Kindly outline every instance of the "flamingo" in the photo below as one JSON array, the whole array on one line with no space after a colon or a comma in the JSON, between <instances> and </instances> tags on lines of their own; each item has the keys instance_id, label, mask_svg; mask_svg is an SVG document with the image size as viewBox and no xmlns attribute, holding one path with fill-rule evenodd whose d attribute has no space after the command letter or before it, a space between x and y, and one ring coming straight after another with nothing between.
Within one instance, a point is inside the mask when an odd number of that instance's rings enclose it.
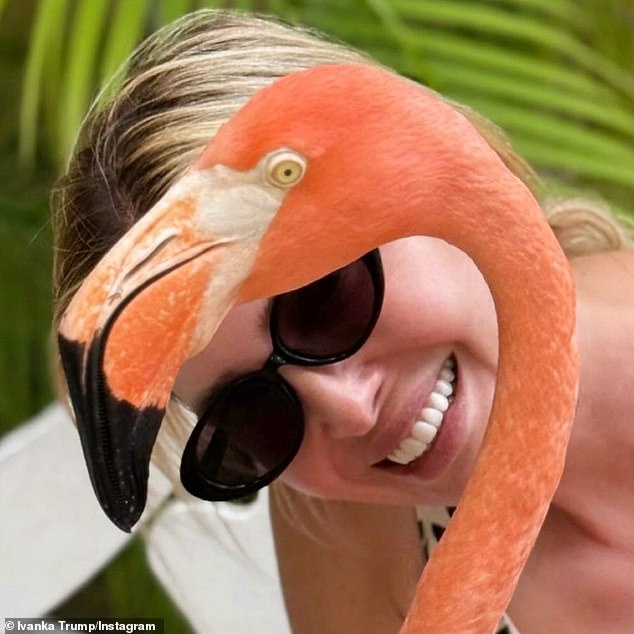
<instances>
[{"instance_id":1,"label":"flamingo","mask_svg":"<svg viewBox=\"0 0 634 634\"><path fill-rule=\"evenodd\" d=\"M425 567L401 633L443 632L484 634L492 631L509 602L523 566L536 539L561 474L576 401L578 369L574 342L574 292L568 264L531 193L508 169L467 120L445 101L418 85L384 69L345 64L321 66L288 75L260 91L223 126L188 172L114 245L80 287L58 325L59 348L85 456L94 489L105 512L123 531L133 527L145 505L149 458L179 367L206 346L231 306L298 288L352 261L381 244L410 235L436 236L470 254L488 282L497 311L500 347L497 386L488 428L472 475L442 541Z\"/></svg>"}]
</instances>

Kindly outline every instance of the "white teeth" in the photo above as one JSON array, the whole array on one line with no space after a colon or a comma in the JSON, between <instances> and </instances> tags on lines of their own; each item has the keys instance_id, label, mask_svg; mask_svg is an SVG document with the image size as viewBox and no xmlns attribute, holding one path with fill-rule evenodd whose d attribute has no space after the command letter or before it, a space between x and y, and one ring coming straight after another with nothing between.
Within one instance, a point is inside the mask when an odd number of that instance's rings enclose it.
<instances>
[{"instance_id":1,"label":"white teeth","mask_svg":"<svg viewBox=\"0 0 634 634\"><path fill-rule=\"evenodd\" d=\"M408 464L423 454L432 444L443 421L444 415L453 400L455 373L455 361L452 356L443 363L433 390L425 402L420 415L420 419L414 422L409 436L403 440L399 446L387 457L390 461L404 465Z\"/></svg>"},{"instance_id":2,"label":"white teeth","mask_svg":"<svg viewBox=\"0 0 634 634\"><path fill-rule=\"evenodd\" d=\"M407 464L412 460L408 457L402 457L400 456L404 454L398 454L395 452L386 457L391 461L400 464L405 465Z\"/></svg>"},{"instance_id":3,"label":"white teeth","mask_svg":"<svg viewBox=\"0 0 634 634\"><path fill-rule=\"evenodd\" d=\"M399 449L404 451L410 454L414 454L421 455L425 450L429 441L425 440L421 440L414 436L405 439L400 445Z\"/></svg>"},{"instance_id":4,"label":"white teeth","mask_svg":"<svg viewBox=\"0 0 634 634\"><path fill-rule=\"evenodd\" d=\"M446 397L452 396L453 392L453 387L451 383L447 381L439 379L436 383L434 388L434 392L439 393Z\"/></svg>"},{"instance_id":5,"label":"white teeth","mask_svg":"<svg viewBox=\"0 0 634 634\"><path fill-rule=\"evenodd\" d=\"M431 407L423 408L421 415L424 421L431 424L435 427L439 427L442 422L444 414L441 412Z\"/></svg>"},{"instance_id":6,"label":"white teeth","mask_svg":"<svg viewBox=\"0 0 634 634\"><path fill-rule=\"evenodd\" d=\"M430 444L436 437L438 427L428 422L421 421L417 421L414 425L411 431L411 435L422 443Z\"/></svg>"},{"instance_id":7,"label":"white teeth","mask_svg":"<svg viewBox=\"0 0 634 634\"><path fill-rule=\"evenodd\" d=\"M449 405L449 401L443 394L432 391L428 399L429 406L434 408L434 409L444 413L448 409Z\"/></svg>"},{"instance_id":8,"label":"white teeth","mask_svg":"<svg viewBox=\"0 0 634 634\"><path fill-rule=\"evenodd\" d=\"M447 367L443 367L440 372L439 375L439 379L449 382L453 382L455 378L455 374L451 369Z\"/></svg>"}]
</instances>

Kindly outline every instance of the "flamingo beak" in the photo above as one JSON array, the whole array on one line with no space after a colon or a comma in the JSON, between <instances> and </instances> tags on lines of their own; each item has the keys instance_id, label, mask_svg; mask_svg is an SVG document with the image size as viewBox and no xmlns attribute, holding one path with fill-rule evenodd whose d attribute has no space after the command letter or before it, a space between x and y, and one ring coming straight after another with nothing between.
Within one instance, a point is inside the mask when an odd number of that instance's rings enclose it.
<instances>
[{"instance_id":1,"label":"flamingo beak","mask_svg":"<svg viewBox=\"0 0 634 634\"><path fill-rule=\"evenodd\" d=\"M235 191L244 197L244 183L232 183L231 175L218 170L205 172L194 170L180 180L102 259L78 290L62 318L58 330L59 351L92 484L100 504L115 525L128 532L140 517L146 503L150 456L178 372L185 360L203 349L236 299L238 290L250 271L258 240L252 217L249 222L236 213L230 224L226 220L236 208ZM279 201L269 201L269 208L276 210ZM214 225L213 217L226 219Z\"/></svg>"}]
</instances>

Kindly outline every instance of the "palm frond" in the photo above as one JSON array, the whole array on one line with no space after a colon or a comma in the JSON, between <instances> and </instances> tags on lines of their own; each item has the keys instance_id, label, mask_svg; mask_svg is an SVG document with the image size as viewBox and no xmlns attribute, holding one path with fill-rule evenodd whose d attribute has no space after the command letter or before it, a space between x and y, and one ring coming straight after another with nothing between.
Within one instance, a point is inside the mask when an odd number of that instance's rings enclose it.
<instances>
[{"instance_id":1,"label":"palm frond","mask_svg":"<svg viewBox=\"0 0 634 634\"><path fill-rule=\"evenodd\" d=\"M586 182L599 188L606 197L616 196L622 203L634 193L630 173L634 173L634 80L629 64L633 54L617 53L610 43L615 33L619 42L632 42L631 36L621 25L632 6L625 0L322 0L219 1L203 0L201 5L267 11L320 29L371 53L395 69L479 110L502 126L532 162L564 182ZM40 0L25 82L20 143L24 160L32 159L38 141L38 117L43 116L51 150L59 164L67 154L91 95L96 93L99 83L116 68L146 31L193 8L192 0L141 0L132 3L121 0L98 0L78 2L74 14L67 0ZM69 43L65 55L61 55L63 36Z\"/></svg>"},{"instance_id":2,"label":"palm frond","mask_svg":"<svg viewBox=\"0 0 634 634\"><path fill-rule=\"evenodd\" d=\"M158 12L159 10L159 24L166 24L182 16L192 9L192 5L191 0L163 0L159 5Z\"/></svg>"},{"instance_id":3,"label":"palm frond","mask_svg":"<svg viewBox=\"0 0 634 634\"><path fill-rule=\"evenodd\" d=\"M117 5L107 35L104 53L101 60L100 79L102 83L106 81L126 58L142 37L145 31L146 22L151 4L151 0L136 0L130 3L120 0Z\"/></svg>"},{"instance_id":4,"label":"palm frond","mask_svg":"<svg viewBox=\"0 0 634 634\"><path fill-rule=\"evenodd\" d=\"M65 0L40 0L32 32L24 79L20 115L20 141L19 154L22 164L32 164L34 160L36 145L41 140L38 136L44 81L48 71L53 70L51 82L55 81L55 89L59 92L61 83L57 61L59 53L59 39L64 30L67 5ZM50 122L51 116L50 110L42 119Z\"/></svg>"},{"instance_id":5,"label":"palm frond","mask_svg":"<svg viewBox=\"0 0 634 634\"><path fill-rule=\"evenodd\" d=\"M428 65L424 56L419 55L418 48L415 42L415 36L389 0L365 0L367 5L385 27L394 44L400 48L401 54L405 59L410 71L421 81L432 86L436 83L432 72Z\"/></svg>"},{"instance_id":6,"label":"palm frond","mask_svg":"<svg viewBox=\"0 0 634 634\"><path fill-rule=\"evenodd\" d=\"M437 0L433 2L419 2L415 0L393 0L395 9L403 14L404 18L423 22L427 24L455 29L465 29L473 34L474 39L493 37L499 37L507 40L510 51L519 44L525 44L532 47L540 47L552 54L558 54L576 64L581 69L595 74L607 84L634 98L634 78L610 60L598 54L571 31L567 23L563 29L561 24L551 24L547 19L549 15L541 13L532 17L518 12L514 12L491 6L484 2L473 2L453 0ZM515 6L523 4L519 1Z\"/></svg>"},{"instance_id":7,"label":"palm frond","mask_svg":"<svg viewBox=\"0 0 634 634\"><path fill-rule=\"evenodd\" d=\"M59 126L61 146L65 148L71 147L88 106L91 98L91 89L98 58L99 45L106 23L106 18L109 7L109 0L91 0L91 2L83 2L78 4L70 27L69 44L65 66L65 72L60 97Z\"/></svg>"}]
</instances>

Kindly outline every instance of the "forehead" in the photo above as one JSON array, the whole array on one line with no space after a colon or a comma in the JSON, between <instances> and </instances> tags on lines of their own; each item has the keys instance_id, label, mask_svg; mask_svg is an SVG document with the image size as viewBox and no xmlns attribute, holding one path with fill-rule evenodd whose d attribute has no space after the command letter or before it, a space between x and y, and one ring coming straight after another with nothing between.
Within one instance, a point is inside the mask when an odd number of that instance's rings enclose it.
<instances>
[{"instance_id":1,"label":"forehead","mask_svg":"<svg viewBox=\"0 0 634 634\"><path fill-rule=\"evenodd\" d=\"M175 394L190 407L196 409L215 384L229 380L234 375L240 375L259 368L271 351L271 346L268 330L260 328L260 322L266 308L267 300L259 300L234 307L223 321L210 342L204 350L184 364L177 375L174 387Z\"/></svg>"}]
</instances>

